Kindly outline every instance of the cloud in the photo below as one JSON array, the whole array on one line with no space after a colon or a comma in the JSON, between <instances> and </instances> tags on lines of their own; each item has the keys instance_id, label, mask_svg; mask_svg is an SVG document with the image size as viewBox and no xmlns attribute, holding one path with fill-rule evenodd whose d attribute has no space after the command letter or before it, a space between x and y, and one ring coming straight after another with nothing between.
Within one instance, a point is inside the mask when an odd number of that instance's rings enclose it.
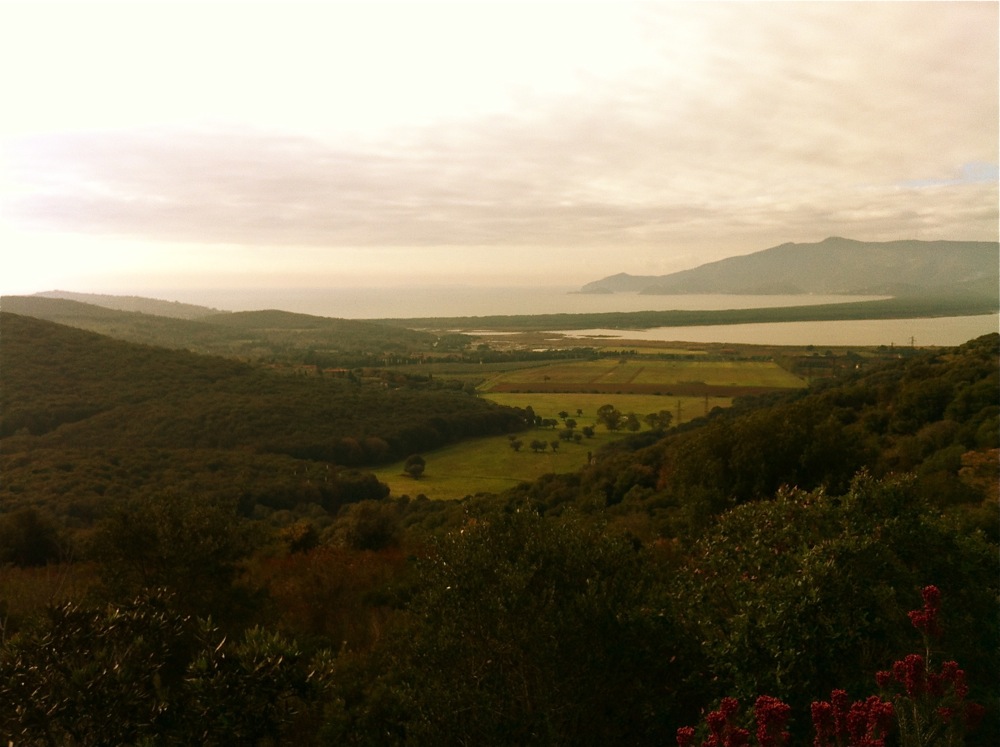
<instances>
[{"instance_id":1,"label":"cloud","mask_svg":"<svg viewBox=\"0 0 1000 747\"><path fill-rule=\"evenodd\" d=\"M502 39L487 39L490 25L505 17L500 5L481 18L461 17L445 31L469 35L449 42L429 63L397 57L372 70L360 64L350 88L341 69L328 74L333 95L325 96L323 74L289 83L297 96L276 92L286 78L256 62L247 70L260 78L257 108L235 107L233 113L259 112L273 99L307 119L270 117L19 133L7 138L8 188L0 208L9 221L24 228L175 242L272 247L277 258L296 246L315 252L362 247L479 247L485 267L494 259L487 247L581 247L618 263L662 264L665 271L786 241L810 241L834 234L872 240L904 238L997 238L997 8L995 4L911 3L655 3L631 6L641 24L610 12L578 28L564 6L548 6L547 34L564 22L566 42L534 30L524 53L540 78L533 86L528 65L504 68L500 52L517 55L518 19L506 18ZM398 26L390 35L408 56L422 48ZM253 45L244 40L237 58L225 62L226 73L239 80L240 62ZM425 96L423 106L393 83L393 70ZM294 56L299 66L324 62L314 33L315 50ZM383 103L352 119L351 110L377 100ZM245 80L234 86L234 98L253 88ZM365 92L358 83L367 69L373 75ZM391 117L365 131L376 115ZM473 96L478 73L485 91ZM350 128L332 125L342 113ZM170 75L158 65L161 84ZM477 55L480 40L490 55Z\"/></svg>"}]
</instances>

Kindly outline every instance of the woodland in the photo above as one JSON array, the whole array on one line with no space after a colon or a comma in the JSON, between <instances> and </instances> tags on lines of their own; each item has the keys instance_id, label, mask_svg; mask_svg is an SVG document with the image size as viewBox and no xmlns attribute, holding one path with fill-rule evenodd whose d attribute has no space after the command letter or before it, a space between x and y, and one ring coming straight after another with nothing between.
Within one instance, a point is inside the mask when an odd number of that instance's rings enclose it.
<instances>
[{"instance_id":1,"label":"woodland","mask_svg":"<svg viewBox=\"0 0 1000 747\"><path fill-rule=\"evenodd\" d=\"M547 475L502 493L429 501L415 473L413 495L395 495L370 472L377 466L421 454L432 469L434 448L480 436L529 433L535 413L479 398L468 380L384 365L390 356L485 355L466 339L443 341L384 325L366 346L341 351L309 341L287 355L210 354L129 341L5 310L0 321L0 737L15 745L692 745L993 745L1000 730L1000 667L998 474L1000 466L1000 334L988 335L954 348L903 351L785 392L742 397L691 421L622 435L573 473ZM257 320L227 314L229 331ZM143 320L162 330L188 320Z\"/></svg>"}]
</instances>

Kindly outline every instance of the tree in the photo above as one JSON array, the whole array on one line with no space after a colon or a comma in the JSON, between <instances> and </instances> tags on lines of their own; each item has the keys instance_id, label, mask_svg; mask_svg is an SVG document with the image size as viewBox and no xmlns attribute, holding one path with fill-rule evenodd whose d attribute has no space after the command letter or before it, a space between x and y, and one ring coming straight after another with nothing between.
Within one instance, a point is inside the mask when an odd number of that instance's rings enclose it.
<instances>
[{"instance_id":1,"label":"tree","mask_svg":"<svg viewBox=\"0 0 1000 747\"><path fill-rule=\"evenodd\" d=\"M425 459L421 456L417 454L413 454L406 459L404 466L404 471L414 479L419 479L424 473L426 465Z\"/></svg>"},{"instance_id":2,"label":"tree","mask_svg":"<svg viewBox=\"0 0 1000 747\"><path fill-rule=\"evenodd\" d=\"M533 451L537 453L546 450L548 444L544 441L535 439L530 442L530 447Z\"/></svg>"},{"instance_id":3,"label":"tree","mask_svg":"<svg viewBox=\"0 0 1000 747\"><path fill-rule=\"evenodd\" d=\"M411 607L411 625L390 641L383 674L365 678L369 699L362 710L372 721L355 727L355 734L342 733L329 743L364 744L363 735L405 733L407 744L562 744L566 745L667 744L681 712L680 701L698 696L679 674L689 644L668 610L649 604L652 578L644 555L627 540L607 537L575 520L548 520L530 511L496 512L444 538L435 552L419 565L419 581Z\"/></svg>"},{"instance_id":4,"label":"tree","mask_svg":"<svg viewBox=\"0 0 1000 747\"><path fill-rule=\"evenodd\" d=\"M641 424L635 413L629 413L625 418L625 428L631 432L635 432L641 429Z\"/></svg>"},{"instance_id":5,"label":"tree","mask_svg":"<svg viewBox=\"0 0 1000 747\"><path fill-rule=\"evenodd\" d=\"M107 596L113 601L128 599L160 589L170 591L180 611L231 623L238 620L252 607L253 593L238 583L244 560L250 555L254 547L252 528L249 522L238 515L235 505L184 495L165 495L124 507L107 519L98 531L94 546L94 555L100 564L100 572Z\"/></svg>"},{"instance_id":6,"label":"tree","mask_svg":"<svg viewBox=\"0 0 1000 747\"><path fill-rule=\"evenodd\" d=\"M31 507L0 516L0 563L10 562L19 566L39 566L58 561L64 554L64 543L52 518Z\"/></svg>"},{"instance_id":7,"label":"tree","mask_svg":"<svg viewBox=\"0 0 1000 747\"><path fill-rule=\"evenodd\" d=\"M587 438L594 438L595 434L594 426L583 426L581 430L582 434Z\"/></svg>"},{"instance_id":8,"label":"tree","mask_svg":"<svg viewBox=\"0 0 1000 747\"><path fill-rule=\"evenodd\" d=\"M512 438L509 442L510 447L516 452L519 452L523 445L523 441L516 438Z\"/></svg>"},{"instance_id":9,"label":"tree","mask_svg":"<svg viewBox=\"0 0 1000 747\"><path fill-rule=\"evenodd\" d=\"M623 416L621 412L611 404L601 405L597 412L597 420L601 423L610 431L616 431L621 427Z\"/></svg>"},{"instance_id":10,"label":"tree","mask_svg":"<svg viewBox=\"0 0 1000 747\"><path fill-rule=\"evenodd\" d=\"M550 443L553 452L558 451L559 445L559 441L557 440L552 440Z\"/></svg>"},{"instance_id":11,"label":"tree","mask_svg":"<svg viewBox=\"0 0 1000 747\"><path fill-rule=\"evenodd\" d=\"M165 744L240 745L285 743L295 712L316 705L328 667L305 657L295 644L256 628L237 638L229 638L208 621L178 612L175 598L160 593L100 609L69 603L49 608L40 625L14 640L0 644L0 731L11 744L94 746L116 744Z\"/></svg>"},{"instance_id":12,"label":"tree","mask_svg":"<svg viewBox=\"0 0 1000 747\"><path fill-rule=\"evenodd\" d=\"M571 418L567 418L569 419L565 419L564 426L565 424L566 429L571 430L571 431L576 428L578 424L576 420Z\"/></svg>"},{"instance_id":13,"label":"tree","mask_svg":"<svg viewBox=\"0 0 1000 747\"><path fill-rule=\"evenodd\" d=\"M666 430L672 421L674 415L669 411L663 409L658 412L648 414L643 418L652 430Z\"/></svg>"}]
</instances>

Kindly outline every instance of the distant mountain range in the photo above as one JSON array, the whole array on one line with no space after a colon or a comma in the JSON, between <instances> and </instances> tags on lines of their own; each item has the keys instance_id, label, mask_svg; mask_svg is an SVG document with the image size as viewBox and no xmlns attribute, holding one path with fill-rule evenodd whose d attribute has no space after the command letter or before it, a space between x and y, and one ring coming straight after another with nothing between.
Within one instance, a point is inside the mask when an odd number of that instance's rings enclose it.
<instances>
[{"instance_id":1,"label":"distant mountain range","mask_svg":"<svg viewBox=\"0 0 1000 747\"><path fill-rule=\"evenodd\" d=\"M1000 244L996 242L902 240L890 242L865 242L832 236L818 243L787 243L747 255L732 257L687 270L660 276L638 276L621 273L587 284L580 291L586 293L635 292L646 294L832 294L904 296L917 295L954 295L997 296L1000 292Z\"/></svg>"}]
</instances>

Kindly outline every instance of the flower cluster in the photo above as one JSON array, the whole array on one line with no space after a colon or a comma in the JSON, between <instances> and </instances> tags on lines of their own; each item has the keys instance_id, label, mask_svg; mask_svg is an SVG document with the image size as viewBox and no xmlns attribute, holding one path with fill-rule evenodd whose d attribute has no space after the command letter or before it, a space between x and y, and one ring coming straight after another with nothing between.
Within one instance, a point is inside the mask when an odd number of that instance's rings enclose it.
<instances>
[{"instance_id":1,"label":"flower cluster","mask_svg":"<svg viewBox=\"0 0 1000 747\"><path fill-rule=\"evenodd\" d=\"M923 608L909 612L910 623L922 634L927 645L925 655L911 654L895 662L891 669L876 673L877 684L890 700L875 694L852 703L845 690L833 690L829 701L812 702L811 713L815 734L814 747L885 747L887 735L898 721L899 743L904 747L923 747L940 744L962 745L966 732L976 727L986 711L982 706L965 700L969 690L965 673L955 661L945 661L936 672L931 665L929 640L943 634L939 619L941 594L937 587L929 586L922 590ZM752 735L738 723L739 702L733 698L723 698L718 709L706 715L706 736L699 747L748 747ZM790 707L777 698L764 695L755 702L756 730L754 734L758 747L786 747L791 739L786 729L791 715ZM689 726L677 730L678 747L696 747L697 730Z\"/></svg>"},{"instance_id":2,"label":"flower cluster","mask_svg":"<svg viewBox=\"0 0 1000 747\"><path fill-rule=\"evenodd\" d=\"M937 616L940 610L940 591L936 586L930 585L921 590L924 604L922 610L913 610L908 613L909 618L914 627L928 637L937 638L941 636L942 630Z\"/></svg>"},{"instance_id":3,"label":"flower cluster","mask_svg":"<svg viewBox=\"0 0 1000 747\"><path fill-rule=\"evenodd\" d=\"M899 723L902 744L926 744L939 735L944 734L948 744L960 744L964 733L976 727L984 714L984 708L978 704L965 701L969 691L965 673L954 660L945 661L936 672L931 665L929 640L940 636L942 631L938 618L940 607L940 591L934 585L923 588L923 609L908 612L912 625L925 637L926 655L910 654L893 663L891 670L876 672L876 681L880 689L893 698Z\"/></svg>"},{"instance_id":4,"label":"flower cluster","mask_svg":"<svg viewBox=\"0 0 1000 747\"><path fill-rule=\"evenodd\" d=\"M791 715L791 707L778 699L767 695L758 697L754 707L756 723L755 737L759 747L785 747L789 744L790 736L786 729ZM719 708L706 716L708 735L700 747L745 747L750 745L751 733L739 725L739 703L736 699L729 697L721 701ZM694 747L696 739L696 730L691 726L679 728L676 735L678 747Z\"/></svg>"},{"instance_id":5,"label":"flower cluster","mask_svg":"<svg viewBox=\"0 0 1000 747\"><path fill-rule=\"evenodd\" d=\"M786 730L791 714L791 707L780 700L771 696L763 695L758 698L755 704L756 730L756 738L760 747L783 747L789 743L791 734Z\"/></svg>"},{"instance_id":6,"label":"flower cluster","mask_svg":"<svg viewBox=\"0 0 1000 747\"><path fill-rule=\"evenodd\" d=\"M815 701L811 707L812 719L816 735L813 747L834 747L846 745L850 747L884 747L886 735L893 725L894 711L893 704L874 695L862 700L850 703L847 693L842 690L833 690L830 701Z\"/></svg>"},{"instance_id":7,"label":"flower cluster","mask_svg":"<svg viewBox=\"0 0 1000 747\"><path fill-rule=\"evenodd\" d=\"M911 654L895 662L891 671L881 671L876 674L876 681L883 691L891 691L901 686L902 691L896 695L896 701L905 711L900 714L905 727L917 728L919 724L928 722L931 712L948 728L975 729L984 714L984 708L978 704L965 701L968 691L965 673L955 661L945 661L938 672L928 670L923 655ZM920 710L925 713L920 719Z\"/></svg>"}]
</instances>

